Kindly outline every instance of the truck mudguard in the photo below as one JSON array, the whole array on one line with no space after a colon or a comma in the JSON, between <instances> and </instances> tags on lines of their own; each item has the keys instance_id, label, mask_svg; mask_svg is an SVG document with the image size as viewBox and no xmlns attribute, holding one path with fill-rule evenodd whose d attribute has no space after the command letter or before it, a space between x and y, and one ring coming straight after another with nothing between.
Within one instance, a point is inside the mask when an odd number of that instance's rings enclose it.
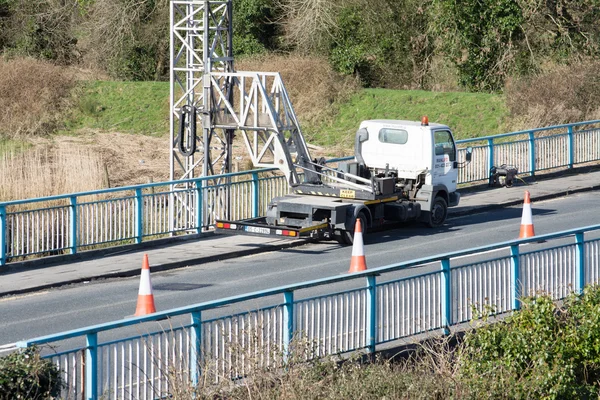
<instances>
[{"instance_id":1,"label":"truck mudguard","mask_svg":"<svg viewBox=\"0 0 600 400\"><path fill-rule=\"evenodd\" d=\"M358 216L361 212L364 213L367 219L367 224L371 226L372 220L372 215L370 209L364 205L357 205L356 207L348 208L347 210L345 226L345 230L352 232L354 231L354 227L355 221Z\"/></svg>"},{"instance_id":2,"label":"truck mudguard","mask_svg":"<svg viewBox=\"0 0 600 400\"><path fill-rule=\"evenodd\" d=\"M449 192L448 188L444 185L437 185L433 186L429 185L423 185L419 190L416 195L417 200L421 205L421 209L424 211L430 211L432 202L435 196L439 194L447 201L448 206L455 201L457 206L459 196L449 198Z\"/></svg>"}]
</instances>

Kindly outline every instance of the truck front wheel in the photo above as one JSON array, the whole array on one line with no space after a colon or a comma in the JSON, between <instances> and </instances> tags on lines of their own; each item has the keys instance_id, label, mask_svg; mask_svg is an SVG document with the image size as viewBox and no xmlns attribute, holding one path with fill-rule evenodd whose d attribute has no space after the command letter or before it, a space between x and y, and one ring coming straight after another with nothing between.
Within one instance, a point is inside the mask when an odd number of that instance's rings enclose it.
<instances>
[{"instance_id":1,"label":"truck front wheel","mask_svg":"<svg viewBox=\"0 0 600 400\"><path fill-rule=\"evenodd\" d=\"M430 212L425 213L425 223L430 227L438 227L443 225L447 217L448 211L448 206L446 200L440 196L436 196L434 200Z\"/></svg>"}]
</instances>

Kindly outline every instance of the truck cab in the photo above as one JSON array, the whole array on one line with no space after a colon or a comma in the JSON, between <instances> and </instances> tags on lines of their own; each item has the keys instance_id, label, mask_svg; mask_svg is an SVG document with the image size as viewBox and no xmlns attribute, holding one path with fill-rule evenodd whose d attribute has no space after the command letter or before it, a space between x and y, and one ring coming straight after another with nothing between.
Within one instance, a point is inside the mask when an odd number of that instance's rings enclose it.
<instances>
[{"instance_id":1,"label":"truck cab","mask_svg":"<svg viewBox=\"0 0 600 400\"><path fill-rule=\"evenodd\" d=\"M420 179L424 179L420 184L432 187L435 192L443 192L447 198L448 207L458 205L459 197L456 191L458 172L457 151L455 142L450 128L443 124L429 123L426 116L421 122L398 120L368 120L362 122L356 135L355 150L356 160L363 166L363 170L368 169L371 176L390 174L400 181L411 182L416 185Z\"/></svg>"}]
</instances>

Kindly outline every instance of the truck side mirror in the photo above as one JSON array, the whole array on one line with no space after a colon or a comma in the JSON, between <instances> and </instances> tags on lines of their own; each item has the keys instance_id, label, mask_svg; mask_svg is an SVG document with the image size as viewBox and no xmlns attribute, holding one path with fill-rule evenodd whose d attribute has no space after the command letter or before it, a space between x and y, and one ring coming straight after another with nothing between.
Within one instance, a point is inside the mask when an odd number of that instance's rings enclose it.
<instances>
[{"instance_id":1,"label":"truck side mirror","mask_svg":"<svg viewBox=\"0 0 600 400\"><path fill-rule=\"evenodd\" d=\"M469 146L466 149L465 161L468 162L466 163L471 162L472 156L472 154L473 148Z\"/></svg>"}]
</instances>

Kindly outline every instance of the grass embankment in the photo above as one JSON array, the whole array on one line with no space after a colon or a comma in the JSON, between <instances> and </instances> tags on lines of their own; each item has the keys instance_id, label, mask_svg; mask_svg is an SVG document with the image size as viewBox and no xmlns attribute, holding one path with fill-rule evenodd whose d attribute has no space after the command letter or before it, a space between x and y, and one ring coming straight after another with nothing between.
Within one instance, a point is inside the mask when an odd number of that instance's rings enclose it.
<instances>
[{"instance_id":1,"label":"grass embankment","mask_svg":"<svg viewBox=\"0 0 600 400\"><path fill-rule=\"evenodd\" d=\"M0 168L12 172L0 180L0 201L38 197L104 188L107 184L119 186L168 180L169 174L169 82L122 82L82 79L80 71L55 67L36 60L24 59L0 63L0 107L0 157ZM313 157L352 155L354 136L361 120L378 118L419 120L422 115L429 115L430 121L448 124L460 138L501 132L507 114L503 98L499 95L360 89L352 78L334 73L326 61L313 58L283 56L244 60L238 64L239 70L277 71L281 73L308 142L323 147L323 151L314 151ZM241 166L249 163L239 135L234 146L235 155L242 157ZM39 78L50 74L53 79ZM19 97L14 91L19 87Z\"/></svg>"},{"instance_id":2,"label":"grass embankment","mask_svg":"<svg viewBox=\"0 0 600 400\"><path fill-rule=\"evenodd\" d=\"M419 121L424 115L428 116L430 122L435 122L447 125L452 129L457 139L470 138L504 133L509 114L503 96L495 94L451 92L433 92L413 90L363 89L352 96L348 102L341 104L333 122L320 128L321 135L315 135L313 140L317 144L324 146L331 146L341 143L346 147L351 147L354 139L354 133L361 121L369 119L398 119Z\"/></svg>"},{"instance_id":3,"label":"grass embankment","mask_svg":"<svg viewBox=\"0 0 600 400\"><path fill-rule=\"evenodd\" d=\"M75 91L74 99L77 106L73 111L66 123L65 132L73 133L82 128L97 129L110 132L115 131L127 133L169 135L169 82L125 82L103 81L89 81L81 84L80 88Z\"/></svg>"},{"instance_id":4,"label":"grass embankment","mask_svg":"<svg viewBox=\"0 0 600 400\"><path fill-rule=\"evenodd\" d=\"M313 144L326 147L343 145L348 150L352 148L355 131L362 120L371 119L393 119L420 120L423 115L427 115L430 121L446 124L453 129L458 139L475 137L502 133L508 116L508 112L502 96L493 94L471 93L439 93L415 90L362 89L355 93L348 102L339 104L332 119L316 121L304 127L303 116L299 111L300 124L307 130L307 138ZM84 84L78 93L77 104L77 111L73 113L66 131L72 132L85 127L110 131L115 130L126 132L148 134L168 134L169 103L168 96L169 84L164 82L117 82L95 81Z\"/></svg>"},{"instance_id":5,"label":"grass embankment","mask_svg":"<svg viewBox=\"0 0 600 400\"><path fill-rule=\"evenodd\" d=\"M352 98L352 100L341 108L338 118L340 126L355 124L359 121L371 118L416 120L420 120L422 116L427 115L430 121L450 125L458 139L477 137L502 133L508 114L503 97L499 95L482 93L434 92L411 90L365 89Z\"/></svg>"}]
</instances>

